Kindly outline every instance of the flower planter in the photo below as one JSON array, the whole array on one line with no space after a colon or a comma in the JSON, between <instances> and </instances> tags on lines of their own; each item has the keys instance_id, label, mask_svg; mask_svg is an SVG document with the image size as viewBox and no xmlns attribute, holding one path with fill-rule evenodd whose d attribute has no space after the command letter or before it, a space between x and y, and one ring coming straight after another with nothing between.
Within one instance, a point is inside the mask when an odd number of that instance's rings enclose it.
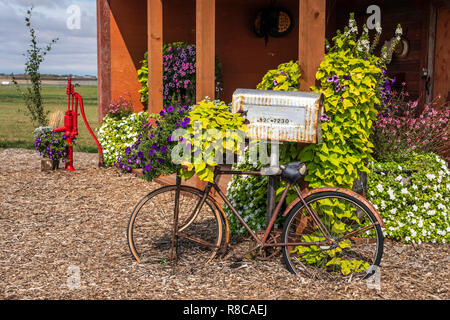
<instances>
[{"instance_id":1,"label":"flower planter","mask_svg":"<svg viewBox=\"0 0 450 320\"><path fill-rule=\"evenodd\" d=\"M59 168L59 160L54 160L46 158L42 158L44 159L41 159L41 171L46 171L55 170Z\"/></svg>"}]
</instances>

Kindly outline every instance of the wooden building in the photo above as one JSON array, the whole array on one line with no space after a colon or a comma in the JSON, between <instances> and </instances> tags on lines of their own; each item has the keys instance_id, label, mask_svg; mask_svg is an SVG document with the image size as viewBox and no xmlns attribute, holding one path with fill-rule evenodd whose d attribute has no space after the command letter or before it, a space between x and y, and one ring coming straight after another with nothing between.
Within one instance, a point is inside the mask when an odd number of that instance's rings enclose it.
<instances>
[{"instance_id":1,"label":"wooden building","mask_svg":"<svg viewBox=\"0 0 450 320\"><path fill-rule=\"evenodd\" d=\"M391 39L398 23L402 25L408 50L402 56L394 56L389 68L390 75L396 77L398 85L406 81L411 97L418 97L423 101L430 100L439 93L446 99L450 92L449 69L449 47L448 43L450 12L450 1L398 0L276 0L273 5L285 8L292 14L294 27L290 33L280 38L269 38L268 44L254 33L253 26L258 10L269 6L270 0L97 0L98 48L99 120L103 117L105 108L111 100L128 91L131 95L136 112L144 107L139 100L137 73L145 52L149 50L149 111L156 112L162 108L162 44L179 41L197 45L197 101L214 94L214 55L217 54L223 66L224 92L221 98L229 103L235 88L254 88L266 71L290 60L299 60L302 73L300 90L307 91L314 82L316 69L323 58L325 37L330 38L347 24L350 12L354 12L360 26L370 18L372 13L368 11L369 6L379 6L383 35L382 42Z\"/></svg>"}]
</instances>

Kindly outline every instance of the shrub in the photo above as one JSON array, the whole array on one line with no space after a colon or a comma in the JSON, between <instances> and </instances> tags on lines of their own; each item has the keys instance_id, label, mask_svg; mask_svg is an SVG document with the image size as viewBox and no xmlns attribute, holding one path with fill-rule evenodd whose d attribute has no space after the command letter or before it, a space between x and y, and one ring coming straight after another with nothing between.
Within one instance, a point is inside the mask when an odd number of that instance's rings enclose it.
<instances>
[{"instance_id":1,"label":"shrub","mask_svg":"<svg viewBox=\"0 0 450 320\"><path fill-rule=\"evenodd\" d=\"M30 49L28 49L25 55L26 59L25 66L25 74L30 78L31 86L25 91L22 90L13 75L12 77L12 81L23 98L26 108L26 112L30 117L32 122L37 125L42 126L46 126L48 121L47 116L49 111L45 111L41 94L42 88L41 75L39 69L47 53L51 50L53 45L57 42L58 38L51 40L51 42L44 47L39 47L38 44L35 30L31 25L31 21L33 6L27 12L27 16L25 17L26 27L28 28L30 35Z\"/></svg>"},{"instance_id":2,"label":"shrub","mask_svg":"<svg viewBox=\"0 0 450 320\"><path fill-rule=\"evenodd\" d=\"M228 106L223 102L216 100L215 101L203 100L194 106L189 113L190 122L187 126L187 132L181 137L184 145L191 151L179 162L186 167L182 169L182 177L187 180L195 174L202 180L210 182L214 182L214 168L219 164L218 160L225 154L242 154L241 145L244 141L247 129L246 120L240 113L231 113Z\"/></svg>"},{"instance_id":3,"label":"shrub","mask_svg":"<svg viewBox=\"0 0 450 320\"><path fill-rule=\"evenodd\" d=\"M299 87L299 79L301 75L298 62L291 61L286 63L280 64L277 68L273 70L269 70L264 76L261 82L257 85L257 89L264 90L287 91L297 91Z\"/></svg>"},{"instance_id":4,"label":"shrub","mask_svg":"<svg viewBox=\"0 0 450 320\"><path fill-rule=\"evenodd\" d=\"M445 161L436 154L418 154L400 163L392 161L374 163L369 179L369 188L368 199L376 206L385 222L386 226L383 232L386 237L396 239L408 243L419 243L423 242L446 243L450 242L450 223L448 218L450 198L450 172Z\"/></svg>"},{"instance_id":5,"label":"shrub","mask_svg":"<svg viewBox=\"0 0 450 320\"><path fill-rule=\"evenodd\" d=\"M177 107L170 106L165 108L158 114L151 115L151 118L155 119L156 126L154 127L149 123L145 124L140 131L134 144L126 148L124 152L117 159L120 168L125 172L129 172L135 168L142 168L143 178L150 181L162 174L169 174L176 173L182 166L172 163L171 153L174 146L179 143L171 136L178 127L185 128L189 121L188 114L189 108L185 106Z\"/></svg>"},{"instance_id":6,"label":"shrub","mask_svg":"<svg viewBox=\"0 0 450 320\"><path fill-rule=\"evenodd\" d=\"M142 126L147 122L148 114L147 112L140 112L138 113L133 113L129 115L118 118L112 115L108 114L104 117L102 122L98 130L98 140L102 147L103 155L103 162L109 166L114 166L118 156L124 152L126 148L132 145L137 139L137 137L141 131Z\"/></svg>"},{"instance_id":7,"label":"shrub","mask_svg":"<svg viewBox=\"0 0 450 320\"><path fill-rule=\"evenodd\" d=\"M378 114L372 139L375 147L375 156L378 161L406 161L414 152L427 153L431 152L436 153L450 149L449 138L450 120L450 109L448 104L437 106L438 101L433 101L430 105L426 105L421 113L418 112L418 100L408 100L408 93L405 89L405 83L403 83L403 87L401 91L393 94L383 111Z\"/></svg>"},{"instance_id":8,"label":"shrub","mask_svg":"<svg viewBox=\"0 0 450 320\"><path fill-rule=\"evenodd\" d=\"M196 75L196 49L195 45L189 45L182 42L175 42L163 45L163 92L164 106L176 105L192 105L195 99ZM142 67L138 70L138 80L142 86L139 91L141 94L141 102L148 102L148 53L145 53L142 63ZM221 65L216 55L216 97L218 99L223 88L221 69Z\"/></svg>"}]
</instances>

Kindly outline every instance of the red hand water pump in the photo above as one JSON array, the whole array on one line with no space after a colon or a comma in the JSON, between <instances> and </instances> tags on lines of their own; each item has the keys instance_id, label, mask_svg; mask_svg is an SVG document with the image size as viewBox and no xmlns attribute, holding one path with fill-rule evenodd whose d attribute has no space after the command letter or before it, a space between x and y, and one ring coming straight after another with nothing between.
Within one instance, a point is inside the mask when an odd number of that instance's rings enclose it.
<instances>
[{"instance_id":1,"label":"red hand water pump","mask_svg":"<svg viewBox=\"0 0 450 320\"><path fill-rule=\"evenodd\" d=\"M68 78L67 88L68 102L68 109L65 114L64 121L64 126L56 128L52 131L57 132L64 132L65 138L68 144L67 150L68 156L68 160L65 165L65 169L71 171L75 171L75 168L73 166L73 140L78 133L78 125L77 121L78 113L78 103L80 106L80 110L85 124L88 130L92 136L96 143L99 151L99 166L103 165L102 164L102 149L95 135L91 129L87 121L84 111L83 99L79 93L74 91L74 87L71 83L71 78Z\"/></svg>"}]
</instances>

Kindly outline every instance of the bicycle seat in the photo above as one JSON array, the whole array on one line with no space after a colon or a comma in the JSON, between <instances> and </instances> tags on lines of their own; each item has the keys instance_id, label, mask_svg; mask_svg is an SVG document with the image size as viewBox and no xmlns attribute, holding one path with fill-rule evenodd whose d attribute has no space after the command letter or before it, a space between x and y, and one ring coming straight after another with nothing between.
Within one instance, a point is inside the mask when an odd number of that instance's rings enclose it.
<instances>
[{"instance_id":1,"label":"bicycle seat","mask_svg":"<svg viewBox=\"0 0 450 320\"><path fill-rule=\"evenodd\" d=\"M306 176L307 172L306 166L305 163L301 162L294 162L288 164L280 165L281 172L281 176L283 179L288 181L292 183L296 183L297 182L305 176Z\"/></svg>"}]
</instances>

